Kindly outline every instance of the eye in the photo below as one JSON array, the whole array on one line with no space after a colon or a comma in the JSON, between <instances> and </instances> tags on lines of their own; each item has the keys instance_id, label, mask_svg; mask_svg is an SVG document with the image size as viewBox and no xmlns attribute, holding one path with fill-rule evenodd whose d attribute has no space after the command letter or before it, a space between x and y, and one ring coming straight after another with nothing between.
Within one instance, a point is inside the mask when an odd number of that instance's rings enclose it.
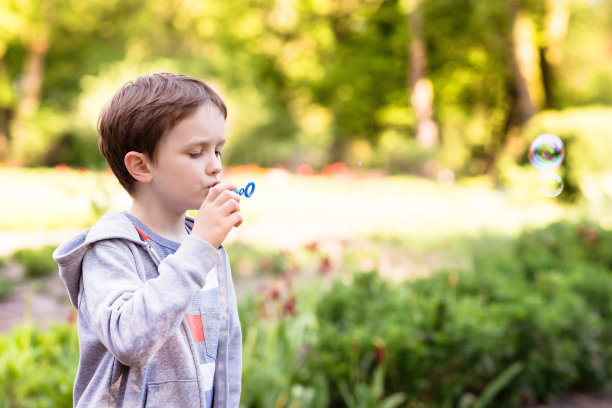
<instances>
[{"instance_id":1,"label":"eye","mask_svg":"<svg viewBox=\"0 0 612 408\"><path fill-rule=\"evenodd\" d=\"M215 153L218 159L221 159L223 156L221 151L216 151Z\"/></svg>"},{"instance_id":2,"label":"eye","mask_svg":"<svg viewBox=\"0 0 612 408\"><path fill-rule=\"evenodd\" d=\"M198 158L203 154L200 152L192 152L194 153L189 153L189 155L190 157L196 159L194 158Z\"/></svg>"}]
</instances>

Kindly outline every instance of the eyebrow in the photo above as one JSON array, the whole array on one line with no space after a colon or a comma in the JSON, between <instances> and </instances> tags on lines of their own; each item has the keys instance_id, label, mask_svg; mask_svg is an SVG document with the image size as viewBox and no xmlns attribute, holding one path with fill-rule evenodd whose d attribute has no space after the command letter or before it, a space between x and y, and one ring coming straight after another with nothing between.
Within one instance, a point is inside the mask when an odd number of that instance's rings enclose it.
<instances>
[{"instance_id":1,"label":"eyebrow","mask_svg":"<svg viewBox=\"0 0 612 408\"><path fill-rule=\"evenodd\" d=\"M213 145L218 146L216 145L224 146L226 142L226 141L225 137L218 142L220 143L213 143L211 140L203 139L198 140L191 142L186 145L188 148L201 146L204 145Z\"/></svg>"}]
</instances>

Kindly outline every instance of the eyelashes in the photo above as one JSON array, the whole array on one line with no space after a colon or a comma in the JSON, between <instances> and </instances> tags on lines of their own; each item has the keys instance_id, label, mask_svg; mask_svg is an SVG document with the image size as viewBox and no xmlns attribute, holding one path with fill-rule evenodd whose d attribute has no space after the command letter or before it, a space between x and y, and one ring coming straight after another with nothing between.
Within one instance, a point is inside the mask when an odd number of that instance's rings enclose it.
<instances>
[{"instance_id":1,"label":"eyelashes","mask_svg":"<svg viewBox=\"0 0 612 408\"><path fill-rule=\"evenodd\" d=\"M191 158L196 159L201 157L203 153L201 152L192 152L194 153L189 153L189 155ZM216 150L215 155L219 160L223 158L223 156L222 152Z\"/></svg>"}]
</instances>

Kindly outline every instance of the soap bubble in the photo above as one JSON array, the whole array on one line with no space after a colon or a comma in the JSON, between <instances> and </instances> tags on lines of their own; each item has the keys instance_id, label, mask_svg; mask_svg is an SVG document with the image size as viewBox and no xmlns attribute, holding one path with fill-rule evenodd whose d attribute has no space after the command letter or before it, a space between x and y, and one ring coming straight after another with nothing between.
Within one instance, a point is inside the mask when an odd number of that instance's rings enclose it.
<instances>
[{"instance_id":1,"label":"soap bubble","mask_svg":"<svg viewBox=\"0 0 612 408\"><path fill-rule=\"evenodd\" d=\"M547 172L542 174L539 180L539 186L541 194L547 197L551 198L556 197L562 193L564 186L562 179L557 173Z\"/></svg>"},{"instance_id":2,"label":"soap bubble","mask_svg":"<svg viewBox=\"0 0 612 408\"><path fill-rule=\"evenodd\" d=\"M564 158L565 153L564 149L564 145L560 138L552 134L546 133L538 136L531 145L528 153L530 162L536 169L544 171L554 170L560 166Z\"/></svg>"}]
</instances>

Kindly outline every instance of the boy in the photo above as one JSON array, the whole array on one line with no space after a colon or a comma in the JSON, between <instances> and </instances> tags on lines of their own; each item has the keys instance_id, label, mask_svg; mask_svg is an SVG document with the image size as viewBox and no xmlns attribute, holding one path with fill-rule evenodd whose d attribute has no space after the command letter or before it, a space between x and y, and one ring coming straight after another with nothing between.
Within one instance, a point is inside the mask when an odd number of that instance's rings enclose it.
<instances>
[{"instance_id":1,"label":"boy","mask_svg":"<svg viewBox=\"0 0 612 408\"><path fill-rule=\"evenodd\" d=\"M74 405L78 407L238 407L241 389L241 331L229 262L222 243L231 229L242 223L236 185L221 182L221 150L225 142L226 105L208 85L196 78L168 73L138 77L123 86L101 113L98 126L100 150L116 177L132 198L132 207L126 212L109 211L91 228L59 247L54 254L72 303L78 310L78 329L80 360L74 387ZM195 219L185 216L188 209L199 209Z\"/></svg>"}]
</instances>

